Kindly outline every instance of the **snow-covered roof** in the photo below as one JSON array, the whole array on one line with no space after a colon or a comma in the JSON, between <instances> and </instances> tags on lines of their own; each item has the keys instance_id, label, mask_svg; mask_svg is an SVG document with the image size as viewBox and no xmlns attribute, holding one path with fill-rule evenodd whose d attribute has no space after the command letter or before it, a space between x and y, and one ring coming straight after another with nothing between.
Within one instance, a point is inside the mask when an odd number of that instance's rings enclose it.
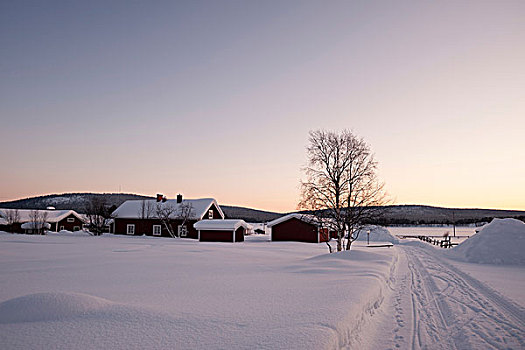
<instances>
[{"instance_id":1,"label":"snow-covered roof","mask_svg":"<svg viewBox=\"0 0 525 350\"><path fill-rule=\"evenodd\" d=\"M43 228L50 229L51 227L52 226L48 223L36 222L26 222L21 225L21 228L25 230L26 229L39 229Z\"/></svg>"},{"instance_id":2,"label":"snow-covered roof","mask_svg":"<svg viewBox=\"0 0 525 350\"><path fill-rule=\"evenodd\" d=\"M224 217L224 213L214 198L202 198L200 199L184 199L181 203L177 203L177 199L168 200L164 202L157 202L156 199L146 200L128 200L123 203L113 212L113 216L117 218L145 218L142 214L144 208L150 207L149 218L157 218L156 211L157 207L170 206L174 207L173 218L175 218L181 215L181 210L186 206L191 205L192 209L193 209L189 219L199 220L208 214L209 208L214 204L223 219Z\"/></svg>"},{"instance_id":3,"label":"snow-covered roof","mask_svg":"<svg viewBox=\"0 0 525 350\"><path fill-rule=\"evenodd\" d=\"M46 222L51 223L55 223L60 221L72 214L80 220L85 221L80 215L73 210L36 210L40 213L47 213ZM0 208L0 217L6 218L9 211L17 210L19 217L19 222L23 222L22 223L31 221L31 214L35 209L18 209Z\"/></svg>"},{"instance_id":4,"label":"snow-covered roof","mask_svg":"<svg viewBox=\"0 0 525 350\"><path fill-rule=\"evenodd\" d=\"M201 220L194 224L194 228L197 230L219 230L232 231L236 230L240 227L245 227L243 228L248 229L251 225L247 224L244 220L236 219L227 219L223 220Z\"/></svg>"},{"instance_id":5,"label":"snow-covered roof","mask_svg":"<svg viewBox=\"0 0 525 350\"><path fill-rule=\"evenodd\" d=\"M0 225L8 225L8 224L7 220L3 219L5 218L0 217Z\"/></svg>"},{"instance_id":6,"label":"snow-covered roof","mask_svg":"<svg viewBox=\"0 0 525 350\"><path fill-rule=\"evenodd\" d=\"M268 223L267 226L270 227L274 226L278 224L289 220L293 218L315 225L321 220L313 215L307 214L292 213L281 217L274 220Z\"/></svg>"}]
</instances>

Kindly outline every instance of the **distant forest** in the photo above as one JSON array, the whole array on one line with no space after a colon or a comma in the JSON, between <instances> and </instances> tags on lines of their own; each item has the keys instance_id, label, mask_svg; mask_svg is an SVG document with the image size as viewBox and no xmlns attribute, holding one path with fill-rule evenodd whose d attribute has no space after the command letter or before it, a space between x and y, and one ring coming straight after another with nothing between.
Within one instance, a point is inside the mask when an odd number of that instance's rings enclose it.
<instances>
[{"instance_id":1,"label":"distant forest","mask_svg":"<svg viewBox=\"0 0 525 350\"><path fill-rule=\"evenodd\" d=\"M385 226L432 225L469 225L489 222L494 218L515 218L525 222L525 211L482 209L463 209L447 208L418 205L394 205L384 207L384 212L377 220L368 223ZM126 200L149 199L155 198L136 194L110 193L101 194L97 193L70 193L66 194L57 194L34 197L0 203L0 208L37 209L44 209L51 206L57 209L71 209L83 214L87 204L93 197L104 196L110 206L117 207ZM287 214L259 210L243 207L220 205L227 218L236 219L242 219L248 222L267 222Z\"/></svg>"}]
</instances>

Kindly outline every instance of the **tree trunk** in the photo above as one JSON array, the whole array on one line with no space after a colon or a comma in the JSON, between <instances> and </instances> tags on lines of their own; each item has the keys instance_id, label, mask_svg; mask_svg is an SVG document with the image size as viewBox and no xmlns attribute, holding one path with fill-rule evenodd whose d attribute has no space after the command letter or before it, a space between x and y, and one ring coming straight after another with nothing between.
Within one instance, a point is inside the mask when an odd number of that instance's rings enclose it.
<instances>
[{"instance_id":1,"label":"tree trunk","mask_svg":"<svg viewBox=\"0 0 525 350\"><path fill-rule=\"evenodd\" d=\"M342 238L340 233L338 233L337 246L337 250L338 252L342 251Z\"/></svg>"}]
</instances>

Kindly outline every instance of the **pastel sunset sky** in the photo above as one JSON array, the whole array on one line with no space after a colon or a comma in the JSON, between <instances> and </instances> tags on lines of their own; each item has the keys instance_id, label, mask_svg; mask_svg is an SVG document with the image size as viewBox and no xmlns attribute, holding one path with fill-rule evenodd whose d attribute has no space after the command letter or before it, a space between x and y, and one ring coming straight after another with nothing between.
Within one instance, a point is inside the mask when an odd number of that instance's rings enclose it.
<instances>
[{"instance_id":1,"label":"pastel sunset sky","mask_svg":"<svg viewBox=\"0 0 525 350\"><path fill-rule=\"evenodd\" d=\"M525 210L525 1L279 1L1 1L0 6L0 144L1 150L0 201L45 194L69 192L121 192L151 195L163 193L172 198L179 192L186 197L214 197L221 203L283 212L296 210L309 130L320 129L335 130L350 129L369 143L379 163L379 173L394 203Z\"/></svg>"}]
</instances>

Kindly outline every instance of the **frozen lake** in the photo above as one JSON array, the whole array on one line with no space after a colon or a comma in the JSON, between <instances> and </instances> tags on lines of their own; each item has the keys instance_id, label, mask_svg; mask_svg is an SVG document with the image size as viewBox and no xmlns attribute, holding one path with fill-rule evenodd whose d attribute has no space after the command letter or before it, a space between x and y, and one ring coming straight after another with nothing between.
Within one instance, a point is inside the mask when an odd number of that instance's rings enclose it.
<instances>
[{"instance_id":1,"label":"frozen lake","mask_svg":"<svg viewBox=\"0 0 525 350\"><path fill-rule=\"evenodd\" d=\"M454 228L451 226L429 227L425 226L414 226L410 227L387 227L391 234L399 237L404 235L423 236L443 236L447 231L451 237L451 242L456 243L460 243L469 237L475 234L475 230L479 227L465 227L467 226L456 227L456 237L453 236Z\"/></svg>"},{"instance_id":2,"label":"frozen lake","mask_svg":"<svg viewBox=\"0 0 525 350\"><path fill-rule=\"evenodd\" d=\"M441 236L447 232L448 232L451 237L453 234L453 227L451 226L434 227L418 226L414 226L410 227L386 227L392 234L397 236L406 235L438 236ZM456 236L471 236L475 234L475 230L479 228L476 227L468 227L462 226L460 227L456 226Z\"/></svg>"}]
</instances>

